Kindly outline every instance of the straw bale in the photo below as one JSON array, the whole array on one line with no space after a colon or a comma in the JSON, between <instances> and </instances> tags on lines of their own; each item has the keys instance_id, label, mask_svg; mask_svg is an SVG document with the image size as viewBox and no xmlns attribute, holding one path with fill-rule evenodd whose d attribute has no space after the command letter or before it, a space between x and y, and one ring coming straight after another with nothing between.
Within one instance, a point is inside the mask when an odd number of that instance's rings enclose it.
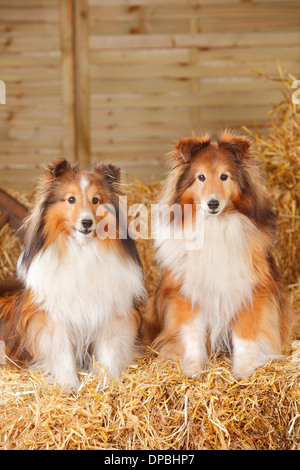
<instances>
[{"instance_id":1,"label":"straw bale","mask_svg":"<svg viewBox=\"0 0 300 470\"><path fill-rule=\"evenodd\" d=\"M290 82L280 80L280 86L285 86L283 102L272 109L271 131L265 136L253 134L266 178L266 185L273 198L279 221L276 255L298 319L293 340L280 359L270 361L265 367L259 368L249 380L237 382L232 375L230 358L219 353L212 357L203 372L189 380L181 374L180 364L162 360L157 353L149 348L137 358L137 362L126 369L122 381L112 384L106 380L105 370L98 364L99 376L80 371L81 385L78 391L66 393L49 384L36 372L25 370L10 363L0 366L0 449L91 449L162 450L239 449L259 450L300 449L300 330L299 326L300 302L299 224L300 220L299 182L300 178L300 145L299 110L290 101ZM17 257L21 249L20 241L7 225L0 231L0 279L8 278L14 273ZM142 202L149 208L157 199L162 187L161 181L147 185L137 180L130 180L124 187L129 205ZM153 259L154 253L151 239L141 240L137 244L147 277L147 288L151 294L156 286L157 267ZM30 208L34 200L34 193L25 194L14 192L13 195Z\"/></svg>"},{"instance_id":2,"label":"straw bale","mask_svg":"<svg viewBox=\"0 0 300 470\"><path fill-rule=\"evenodd\" d=\"M42 377L32 372L9 367L0 370L0 408L1 418L0 431L1 449L84 449L157 450L244 449L255 450L270 449L300 449L299 402L300 348L298 343L290 350L291 354L281 361L273 362L258 370L248 382L236 382L231 374L230 361L224 356L216 356L211 359L204 372L194 379L187 379L181 375L180 367L166 361L156 361L156 354L151 352L140 357L137 364L126 369L122 383L112 384L96 376L81 374L82 384L77 393L64 393L47 384Z\"/></svg>"},{"instance_id":3,"label":"straw bale","mask_svg":"<svg viewBox=\"0 0 300 470\"><path fill-rule=\"evenodd\" d=\"M16 270L16 264L17 260L22 248L21 242L19 238L15 233L13 229L9 226L9 222L1 228L0 233L0 282L15 276ZM15 198L20 202L26 207L30 209L33 206L35 198L35 191L24 193L13 190L9 190L9 194Z\"/></svg>"}]
</instances>

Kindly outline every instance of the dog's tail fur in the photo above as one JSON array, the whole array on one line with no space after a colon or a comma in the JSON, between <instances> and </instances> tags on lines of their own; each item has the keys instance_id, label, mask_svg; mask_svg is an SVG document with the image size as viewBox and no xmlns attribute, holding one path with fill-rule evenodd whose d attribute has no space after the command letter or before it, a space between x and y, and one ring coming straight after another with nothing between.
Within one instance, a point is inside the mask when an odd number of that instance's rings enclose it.
<instances>
[{"instance_id":1,"label":"dog's tail fur","mask_svg":"<svg viewBox=\"0 0 300 470\"><path fill-rule=\"evenodd\" d=\"M4 341L5 349L5 355L14 361L25 363L32 359L25 345L25 337L24 332L28 325L30 319L36 311L36 308L32 302L31 296L25 292L21 292L9 298L0 298L0 340Z\"/></svg>"}]
</instances>

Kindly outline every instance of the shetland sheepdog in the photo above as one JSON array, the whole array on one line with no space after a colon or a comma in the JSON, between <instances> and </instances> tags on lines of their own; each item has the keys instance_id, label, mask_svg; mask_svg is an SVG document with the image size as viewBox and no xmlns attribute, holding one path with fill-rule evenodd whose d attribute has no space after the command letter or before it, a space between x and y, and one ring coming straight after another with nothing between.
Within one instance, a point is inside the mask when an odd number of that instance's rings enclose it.
<instances>
[{"instance_id":1,"label":"shetland sheepdog","mask_svg":"<svg viewBox=\"0 0 300 470\"><path fill-rule=\"evenodd\" d=\"M272 253L274 241L276 218L260 181L254 155L253 143L246 137L238 136L226 131L213 142L210 136L183 138L178 141L171 155L171 170L162 192L160 204L185 206L190 205L191 209L178 224L172 216L155 224L187 226L194 223L197 215L201 214L199 227L203 229L203 240L197 249L186 249L186 237L156 237L155 244L160 273L158 284L154 296L150 298L144 324L144 340L167 357L176 356L180 360L183 373L187 376L192 376L202 371L210 355L219 350L232 354L233 374L237 379L248 379L257 367L262 366L271 358L282 354L282 348L290 334L293 316Z\"/></svg>"},{"instance_id":2,"label":"shetland sheepdog","mask_svg":"<svg viewBox=\"0 0 300 470\"><path fill-rule=\"evenodd\" d=\"M64 159L58 159L48 165L38 187L37 204L24 222L24 246L17 265L18 276L25 287L14 296L0 301L0 339L5 342L7 356L15 361L27 362L32 366L38 367L50 380L67 389L75 388L79 386L78 368L90 368L94 360L106 366L110 377L120 376L122 371L132 360L137 351L140 337L141 318L138 307L144 295L144 275L135 242L128 236L111 238L99 237L97 233L99 205L115 206L115 223L118 232L121 215L119 203L120 189L120 169L112 164L98 164L90 171L77 171Z\"/></svg>"}]
</instances>

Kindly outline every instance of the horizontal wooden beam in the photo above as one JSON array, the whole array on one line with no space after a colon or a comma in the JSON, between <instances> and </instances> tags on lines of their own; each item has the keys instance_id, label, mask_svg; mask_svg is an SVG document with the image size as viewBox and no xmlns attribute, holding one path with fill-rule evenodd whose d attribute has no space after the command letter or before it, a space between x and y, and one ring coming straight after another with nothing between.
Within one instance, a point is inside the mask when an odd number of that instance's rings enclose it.
<instances>
[{"instance_id":1,"label":"horizontal wooden beam","mask_svg":"<svg viewBox=\"0 0 300 470\"><path fill-rule=\"evenodd\" d=\"M169 48L180 48L195 47L207 49L217 48L240 47L256 47L260 48L262 45L276 47L300 45L300 31L287 32L280 34L277 32L246 32L242 34L238 33L206 33L184 34L153 34L149 35L145 34L129 35L107 35L103 36L97 35L91 35L89 38L89 45L92 50L126 49Z\"/></svg>"}]
</instances>

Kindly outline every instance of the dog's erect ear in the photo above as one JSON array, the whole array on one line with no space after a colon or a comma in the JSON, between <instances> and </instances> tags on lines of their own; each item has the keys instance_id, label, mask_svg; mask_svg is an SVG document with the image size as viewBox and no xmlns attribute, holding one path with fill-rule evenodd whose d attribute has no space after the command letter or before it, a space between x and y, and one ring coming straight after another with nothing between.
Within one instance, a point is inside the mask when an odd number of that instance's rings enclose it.
<instances>
[{"instance_id":1,"label":"dog's erect ear","mask_svg":"<svg viewBox=\"0 0 300 470\"><path fill-rule=\"evenodd\" d=\"M241 162L245 156L249 154L253 146L252 142L249 138L242 136L236 136L229 133L222 133L218 138L218 142L219 148L223 148L229 151Z\"/></svg>"},{"instance_id":2,"label":"dog's erect ear","mask_svg":"<svg viewBox=\"0 0 300 470\"><path fill-rule=\"evenodd\" d=\"M71 164L66 160L62 158L53 161L46 166L45 170L45 174L52 179L55 178L59 178L66 175L68 173L74 172L73 171Z\"/></svg>"},{"instance_id":3,"label":"dog's erect ear","mask_svg":"<svg viewBox=\"0 0 300 470\"><path fill-rule=\"evenodd\" d=\"M182 138L177 142L174 150L171 155L173 163L176 165L185 163L189 163L193 155L198 151L206 147L210 144L211 138L209 135L206 135L202 137L196 137L198 136L187 138Z\"/></svg>"},{"instance_id":4,"label":"dog's erect ear","mask_svg":"<svg viewBox=\"0 0 300 470\"><path fill-rule=\"evenodd\" d=\"M93 173L99 176L100 175L104 177L109 183L119 183L121 179L121 170L117 165L110 163L112 164L98 163L100 164L96 164L93 168Z\"/></svg>"}]
</instances>

